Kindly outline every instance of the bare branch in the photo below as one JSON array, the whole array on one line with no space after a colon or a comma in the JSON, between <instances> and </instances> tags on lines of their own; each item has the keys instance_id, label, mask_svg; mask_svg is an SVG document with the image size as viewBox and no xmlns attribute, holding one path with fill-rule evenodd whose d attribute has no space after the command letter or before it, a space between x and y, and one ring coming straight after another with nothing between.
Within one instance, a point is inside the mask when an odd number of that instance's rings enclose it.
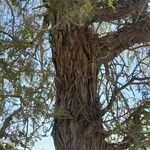
<instances>
[{"instance_id":1,"label":"bare branch","mask_svg":"<svg viewBox=\"0 0 150 150\"><path fill-rule=\"evenodd\" d=\"M134 81L136 80L140 81L139 80L141 81L146 80L148 80L147 83L150 79L150 77L138 78L133 76L128 82L123 85L121 86L123 87L118 88L116 85L115 87L110 100L107 106L106 107L105 109L104 107L103 113L105 114L113 105L116 100L116 97L118 93L119 93L124 89L131 84L135 84ZM137 82L139 83L135 83L138 84L143 84L143 82Z\"/></svg>"},{"instance_id":2,"label":"bare branch","mask_svg":"<svg viewBox=\"0 0 150 150\"><path fill-rule=\"evenodd\" d=\"M12 31L13 36L15 33L14 29L15 27L15 19L14 10L9 1L7 0L6 1L6 2L9 7L11 11L12 19L12 29L11 27Z\"/></svg>"},{"instance_id":3,"label":"bare branch","mask_svg":"<svg viewBox=\"0 0 150 150\"><path fill-rule=\"evenodd\" d=\"M150 102L148 101L143 101L145 102L141 103L141 105L140 105L132 111L132 112L129 116L123 123L123 124L128 122L133 116L137 114L142 113L142 110L145 108L149 108L150 104Z\"/></svg>"},{"instance_id":4,"label":"bare branch","mask_svg":"<svg viewBox=\"0 0 150 150\"><path fill-rule=\"evenodd\" d=\"M14 116L18 114L22 109L22 107L20 107L16 110L6 118L4 122L2 127L0 129L0 138L3 138L5 135L5 131L7 128L7 126L8 128Z\"/></svg>"},{"instance_id":5,"label":"bare branch","mask_svg":"<svg viewBox=\"0 0 150 150\"><path fill-rule=\"evenodd\" d=\"M97 60L99 60L99 62L104 63L112 60L113 59L126 49L127 49L135 45L135 44L148 43L150 42L150 18L148 21L146 18L146 20L139 22L136 23L131 25L127 25L118 30L119 31L109 33L105 36L101 38L98 38L96 42L97 42L96 47L97 45Z\"/></svg>"},{"instance_id":6,"label":"bare branch","mask_svg":"<svg viewBox=\"0 0 150 150\"><path fill-rule=\"evenodd\" d=\"M15 40L15 38L10 34L4 31L0 30L0 34L1 33L8 36L9 37L13 40Z\"/></svg>"}]
</instances>

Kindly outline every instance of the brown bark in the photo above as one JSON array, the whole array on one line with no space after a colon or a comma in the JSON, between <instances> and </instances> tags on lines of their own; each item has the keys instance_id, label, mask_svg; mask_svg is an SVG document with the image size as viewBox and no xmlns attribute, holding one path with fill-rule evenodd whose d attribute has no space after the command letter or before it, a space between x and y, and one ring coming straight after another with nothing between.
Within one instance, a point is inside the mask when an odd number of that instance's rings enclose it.
<instances>
[{"instance_id":1,"label":"brown bark","mask_svg":"<svg viewBox=\"0 0 150 150\"><path fill-rule=\"evenodd\" d=\"M149 41L150 34L146 32L149 31L149 21L146 19L144 22L143 20L135 24L131 25L125 25L117 31L109 33L106 36L99 38L99 36L93 32L91 28L87 27L86 24L82 26L69 23L59 14L55 14L54 30L52 34L53 46L53 60L56 72L55 80L56 88L56 94L55 115L53 131L52 135L53 135L56 150L122 150L128 148L129 144L128 140L121 142L117 144L108 144L105 140L105 136L102 125L102 112L101 107L97 98L97 93L98 75L99 65L103 63L111 60L126 49L133 45L137 43L145 42ZM120 15L120 13L114 13L114 17L113 20L116 19L116 15ZM102 18L94 18L100 20L106 20ZM108 17L111 21L111 17L107 16L106 21ZM144 24L144 28L140 27ZM109 15L107 12L105 15Z\"/></svg>"},{"instance_id":2,"label":"brown bark","mask_svg":"<svg viewBox=\"0 0 150 150\"><path fill-rule=\"evenodd\" d=\"M54 127L53 134L56 150L76 150L80 149L93 150L98 150L103 149L104 145L103 142L102 127L100 119L101 119L101 111L96 97L97 87L98 65L95 61L95 49L91 45L92 39L95 35L91 31L89 28L79 27L72 26L69 31L67 28L62 30L58 30L54 38L55 43L53 51L53 57L56 70L56 115ZM61 109L61 114L59 113Z\"/></svg>"},{"instance_id":3,"label":"brown bark","mask_svg":"<svg viewBox=\"0 0 150 150\"><path fill-rule=\"evenodd\" d=\"M129 26L122 28L116 32L108 34L105 37L99 38L98 35L93 32L91 28L85 26L81 26L73 25L69 24L62 19L58 19L65 22L59 22L58 26L53 34L53 61L55 66L56 74L55 80L56 86L56 94L55 115L53 132L53 136L56 150L121 150L126 149L129 145L128 141L122 143L114 144L109 144L105 141L105 137L102 125L102 111L99 103L97 97L98 71L100 64L111 60L128 47L140 42L140 41L147 42L147 38L150 35L144 36L146 31L138 27L143 23L141 22L136 24L135 29ZM146 26L150 23L148 20ZM139 35L137 38L134 34Z\"/></svg>"}]
</instances>

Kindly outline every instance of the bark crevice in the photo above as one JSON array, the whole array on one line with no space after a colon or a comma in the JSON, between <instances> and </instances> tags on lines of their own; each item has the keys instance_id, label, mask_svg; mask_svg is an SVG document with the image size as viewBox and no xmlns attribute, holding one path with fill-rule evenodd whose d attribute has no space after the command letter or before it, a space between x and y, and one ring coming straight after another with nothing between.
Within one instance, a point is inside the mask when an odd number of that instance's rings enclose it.
<instances>
[{"instance_id":1,"label":"bark crevice","mask_svg":"<svg viewBox=\"0 0 150 150\"><path fill-rule=\"evenodd\" d=\"M95 61L96 57L95 53L96 49L94 49L90 42L96 36L92 32L90 28L79 27L73 27L73 30L67 31L63 30L58 32L54 37L55 43L55 49L53 49L56 55L54 63L55 67L57 66L56 75L56 108L62 108L69 113L67 117L67 115L62 119L56 115L54 129L53 134L56 150L71 150L69 149L76 150L80 149L93 150L101 149L101 147L105 145L103 143L102 145L103 137L101 133L102 129L102 122L100 121L101 117L101 109L98 102L97 97L97 88L98 72L99 66L97 62ZM65 32L69 34L65 34ZM60 37L62 38L60 41Z\"/></svg>"}]
</instances>

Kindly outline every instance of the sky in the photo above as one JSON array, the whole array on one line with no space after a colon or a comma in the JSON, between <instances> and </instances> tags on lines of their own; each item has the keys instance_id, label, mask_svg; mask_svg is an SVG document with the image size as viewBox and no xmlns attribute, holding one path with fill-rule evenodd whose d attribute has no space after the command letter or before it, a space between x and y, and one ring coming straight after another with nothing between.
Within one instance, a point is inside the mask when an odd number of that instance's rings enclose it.
<instances>
[{"instance_id":1,"label":"sky","mask_svg":"<svg viewBox=\"0 0 150 150\"><path fill-rule=\"evenodd\" d=\"M42 140L37 142L33 148L32 150L55 150L54 145L54 144L53 140L51 136L44 138L42 138Z\"/></svg>"}]
</instances>

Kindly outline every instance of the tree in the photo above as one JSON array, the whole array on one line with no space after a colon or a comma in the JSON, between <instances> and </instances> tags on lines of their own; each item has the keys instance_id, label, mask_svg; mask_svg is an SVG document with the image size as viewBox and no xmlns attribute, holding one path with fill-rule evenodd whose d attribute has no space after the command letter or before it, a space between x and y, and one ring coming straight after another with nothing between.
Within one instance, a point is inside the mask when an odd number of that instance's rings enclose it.
<instances>
[{"instance_id":1,"label":"tree","mask_svg":"<svg viewBox=\"0 0 150 150\"><path fill-rule=\"evenodd\" d=\"M10 143L1 139L0 140L0 149L3 150L16 150L13 143Z\"/></svg>"},{"instance_id":2,"label":"tree","mask_svg":"<svg viewBox=\"0 0 150 150\"><path fill-rule=\"evenodd\" d=\"M28 142L40 136L37 131L48 126L52 116L54 119L52 135L55 143L56 150L76 150L80 149L85 150L112 150L135 149L146 149L150 146L149 131L149 108L150 104L149 99L149 90L150 80L148 66L149 68L149 53L150 31L149 6L149 0L103 0L80 0L82 1L66 0L63 1L57 0L30 1L6 0L2 4L11 15L4 15L0 26L1 30L0 44L2 48L1 52L1 105L3 109L1 111L2 117L0 134L0 138L5 137L18 144L28 148ZM55 102L54 109L50 109L50 102L54 95ZM13 112L7 110L12 100ZM14 132L8 133L15 126ZM53 78L56 85L53 86ZM21 136L22 140L16 138ZM46 128L45 134L49 129ZM22 128L24 130L18 131Z\"/></svg>"}]
</instances>

